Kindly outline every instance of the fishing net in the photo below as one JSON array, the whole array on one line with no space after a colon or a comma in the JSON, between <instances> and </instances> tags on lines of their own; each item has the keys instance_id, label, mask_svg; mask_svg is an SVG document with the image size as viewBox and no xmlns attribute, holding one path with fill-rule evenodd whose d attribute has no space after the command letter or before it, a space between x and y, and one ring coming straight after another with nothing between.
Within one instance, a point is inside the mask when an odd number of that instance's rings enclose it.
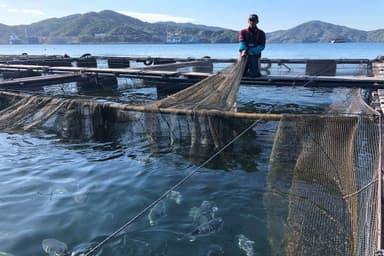
<instances>
[{"instance_id":1,"label":"fishing net","mask_svg":"<svg viewBox=\"0 0 384 256\"><path fill-rule=\"evenodd\" d=\"M147 106L147 108L155 111L160 108L191 109L189 110L206 109L214 109L224 111L232 111L236 110L237 93L238 93L240 82L244 72L247 59L244 56L239 62L226 68L226 69L203 80L190 87L154 103Z\"/></svg>"},{"instance_id":2,"label":"fishing net","mask_svg":"<svg viewBox=\"0 0 384 256\"><path fill-rule=\"evenodd\" d=\"M169 131L169 124L178 123L177 127L188 127L180 131L188 131L182 137L188 136L192 139L191 145L208 145L211 141L217 149L222 145L222 139L228 126L224 121L205 115L197 115L195 111L201 109L212 109L224 111L232 111L236 109L236 100L241 78L246 64L245 56L240 61L217 73L188 88L157 102L140 107L130 109L144 112L144 118L138 118L145 121L138 127L146 132L150 141L159 145L159 139L164 137L163 130ZM79 98L72 99L37 96L19 95L3 92L3 98L2 102L3 108L0 113L0 129L7 130L27 130L40 127L56 132L65 137L72 138L82 138L99 137L107 133L112 123L138 119L137 113L126 111L125 106L109 103L97 102ZM182 112L189 111L188 116L175 118L178 109ZM158 115L160 109L167 109L170 115ZM175 133L171 128L170 140L174 140ZM17 96L21 99L17 102L11 100Z\"/></svg>"},{"instance_id":3,"label":"fishing net","mask_svg":"<svg viewBox=\"0 0 384 256\"><path fill-rule=\"evenodd\" d=\"M192 111L181 123L189 129L180 129L189 131L188 137L191 137L191 147L193 152L199 152L200 148L205 148L204 152L214 149L219 149L229 141L225 136L233 127L224 118L218 118L207 115L197 115L195 110L205 110L236 111L237 94L246 63L246 58L244 57L236 64L230 66L222 71L203 80L190 87L154 103L145 106L145 126L150 139L154 142L154 145L158 145L161 138L164 138L162 131L170 129L162 129L161 124L162 123L169 127L169 123L174 123L175 119L171 116L171 120L165 121L168 117L162 116L162 122L159 121L158 114L160 109L167 109L172 112L176 112L179 109ZM171 139L175 136L171 132ZM171 127L177 127L172 124Z\"/></svg>"},{"instance_id":4,"label":"fishing net","mask_svg":"<svg viewBox=\"0 0 384 256\"><path fill-rule=\"evenodd\" d=\"M276 254L283 252L284 255L374 255L379 242L380 224L380 183L381 141L380 118L362 102L360 97L356 97L345 106L351 113L320 116L297 116L293 117L285 116L280 121L270 159L270 168L268 176L268 191L265 196L265 200L271 235L271 246Z\"/></svg>"},{"instance_id":5,"label":"fishing net","mask_svg":"<svg viewBox=\"0 0 384 256\"><path fill-rule=\"evenodd\" d=\"M266 185L267 189L264 198L270 246L273 255L373 255L380 243L380 221L381 209L380 198L381 138L380 117L363 102L359 93L350 94L346 101L332 107L332 111L325 115L242 115L236 112L236 103L239 86L246 62L244 58L236 64L203 80L195 85L163 99L143 106L129 106L122 104L80 98L53 97L6 92L0 92L0 131L26 131L34 129L42 129L56 133L65 138L91 138L95 139L112 137L117 128L125 131L126 136L145 136L152 147L153 152L159 152L163 145L171 145L188 141L189 153L195 155L208 156L233 140L235 136L245 129L268 117L280 119L274 139Z\"/></svg>"},{"instance_id":6,"label":"fishing net","mask_svg":"<svg viewBox=\"0 0 384 256\"><path fill-rule=\"evenodd\" d=\"M135 134L140 134L146 137L155 153L163 145L173 144L179 141L189 141L191 155L203 155L214 149L220 148L232 139L232 135L237 129L238 125L233 125L231 119L212 116L201 112L201 110L232 111L236 109L236 100L240 82L246 63L246 58L242 58L239 62L232 65L222 71L203 80L195 85L159 101L144 106L134 107L108 102L99 102L78 97L74 98L52 97L27 95L2 92L2 109L0 113L0 129L8 131L20 130L24 131L39 128L58 134L63 138L78 139L86 138L101 139L112 137L117 123L126 123L125 128L129 127L130 133Z\"/></svg>"}]
</instances>

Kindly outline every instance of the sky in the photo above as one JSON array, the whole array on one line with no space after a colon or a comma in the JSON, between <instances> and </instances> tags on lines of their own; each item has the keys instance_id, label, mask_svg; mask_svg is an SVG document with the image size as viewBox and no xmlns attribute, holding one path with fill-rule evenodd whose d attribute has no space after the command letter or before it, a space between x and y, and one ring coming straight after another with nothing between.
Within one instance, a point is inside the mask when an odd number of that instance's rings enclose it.
<instances>
[{"instance_id":1,"label":"sky","mask_svg":"<svg viewBox=\"0 0 384 256\"><path fill-rule=\"evenodd\" d=\"M83 14L89 12L98 12L104 10L111 10L149 22L165 21L186 22L211 26L216 26L235 30L239 30L247 26L248 15L255 12L259 17L259 27L266 32L289 29L306 22L316 20L368 31L384 28L384 0L243 0L239 1L233 0L193 0L189 1L177 0L57 0L0 0L0 23L10 25L29 24L46 19L55 17L59 18L73 14Z\"/></svg>"}]
</instances>

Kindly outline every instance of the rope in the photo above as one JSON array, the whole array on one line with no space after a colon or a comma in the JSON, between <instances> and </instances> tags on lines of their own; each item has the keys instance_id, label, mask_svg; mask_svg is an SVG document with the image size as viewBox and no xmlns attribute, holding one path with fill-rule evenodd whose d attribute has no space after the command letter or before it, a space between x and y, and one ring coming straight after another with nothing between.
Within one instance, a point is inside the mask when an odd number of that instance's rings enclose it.
<instances>
[{"instance_id":1,"label":"rope","mask_svg":"<svg viewBox=\"0 0 384 256\"><path fill-rule=\"evenodd\" d=\"M258 118L260 119L255 120L252 124L236 136L208 159L200 165L193 170L193 171L178 182L165 192L159 197L146 207L142 210L135 216L128 220L128 221L102 241L100 242L83 256L89 256L115 236L126 228L139 218L163 199L170 193L175 190L189 179L203 167L211 161L217 156L251 129L257 125L263 118ZM273 107L272 107L268 112L272 111Z\"/></svg>"},{"instance_id":2,"label":"rope","mask_svg":"<svg viewBox=\"0 0 384 256\"><path fill-rule=\"evenodd\" d=\"M351 197L361 193L363 191L368 188L372 185L378 181L378 175L376 175L374 179L373 179L367 184L358 190L350 194L348 194L342 197L343 199L347 199Z\"/></svg>"}]
</instances>

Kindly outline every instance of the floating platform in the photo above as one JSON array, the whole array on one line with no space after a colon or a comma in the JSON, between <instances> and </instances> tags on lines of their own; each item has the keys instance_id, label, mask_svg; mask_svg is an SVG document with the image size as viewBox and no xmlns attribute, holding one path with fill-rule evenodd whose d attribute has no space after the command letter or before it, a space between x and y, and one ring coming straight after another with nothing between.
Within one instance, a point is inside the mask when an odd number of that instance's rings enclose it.
<instances>
[{"instance_id":1,"label":"floating platform","mask_svg":"<svg viewBox=\"0 0 384 256\"><path fill-rule=\"evenodd\" d=\"M83 77L82 75L77 73L72 73L74 74L56 74L41 76L25 77L16 79L6 80L0 82L0 88L15 89L15 88L30 89L34 87L39 87L47 85L72 82L80 81Z\"/></svg>"},{"instance_id":2,"label":"floating platform","mask_svg":"<svg viewBox=\"0 0 384 256\"><path fill-rule=\"evenodd\" d=\"M0 88L6 88L15 84L28 86L31 84L44 86L50 83L62 83L70 81L76 81L81 77L123 77L146 80L154 82L159 86L163 84L172 84L177 87L179 85L184 88L212 75L221 70L214 70L214 66L219 63L228 65L237 61L237 59L215 59L207 57L199 58L173 58L122 56L123 57L93 56L85 54L78 58L72 58L68 56L18 55L0 55L0 73L22 73L30 72L45 75L28 79L16 80L12 82L6 80L0 81ZM384 57L379 57L372 60L364 59L261 59L261 69L264 76L255 78L243 77L241 81L241 85L273 85L277 86L346 87L375 88L384 89ZM107 64L102 67L98 64L101 60ZM56 74L55 78L46 75L50 75ZM19 79L16 74L15 79Z\"/></svg>"}]
</instances>

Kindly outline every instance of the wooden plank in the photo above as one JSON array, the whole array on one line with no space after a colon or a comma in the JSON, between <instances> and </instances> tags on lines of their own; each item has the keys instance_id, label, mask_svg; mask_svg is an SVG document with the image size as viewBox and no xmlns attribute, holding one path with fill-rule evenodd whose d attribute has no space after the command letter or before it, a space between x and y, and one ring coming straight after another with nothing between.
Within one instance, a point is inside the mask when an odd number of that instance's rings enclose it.
<instances>
[{"instance_id":1,"label":"wooden plank","mask_svg":"<svg viewBox=\"0 0 384 256\"><path fill-rule=\"evenodd\" d=\"M72 67L55 67L31 65L14 65L0 64L0 70L30 70L49 73L64 73L87 74L92 75L96 74L101 75L105 75L143 79L150 79L162 81L171 79L176 82L179 80L183 82L194 81L199 80L212 75L211 73L191 72L183 72L160 70L144 70L136 68L94 68ZM295 85L318 86L335 86L364 87L384 88L384 77L378 76L371 77L365 76L320 76L298 75L269 75L257 78L243 77L242 84L256 85L259 84L270 84L288 86L291 84Z\"/></svg>"},{"instance_id":2,"label":"wooden plank","mask_svg":"<svg viewBox=\"0 0 384 256\"><path fill-rule=\"evenodd\" d=\"M148 66L137 68L135 69L146 70L166 70L182 68L187 67L191 67L209 63L210 63L210 61L204 61L197 61L181 62L177 63L163 64Z\"/></svg>"},{"instance_id":3,"label":"wooden plank","mask_svg":"<svg viewBox=\"0 0 384 256\"><path fill-rule=\"evenodd\" d=\"M118 58L121 60L129 61L144 62L148 60L168 60L172 59L176 62L204 61L208 60L214 63L232 63L237 61L237 58L210 58L209 56L200 58L190 57L171 57L145 56L111 56L93 55L89 56L91 57L101 59L111 59ZM0 61L13 60L43 59L49 59L51 60L55 58L59 59L66 58L77 59L81 59L81 57L74 58L72 57L60 55L0 55ZM280 58L276 59L262 58L261 61L263 63L277 63L305 64L309 59L288 59ZM358 58L354 59L331 59L336 61L337 64L357 64L370 63L372 60L365 58Z\"/></svg>"},{"instance_id":4,"label":"wooden plank","mask_svg":"<svg viewBox=\"0 0 384 256\"><path fill-rule=\"evenodd\" d=\"M283 115L279 114L250 113L233 112L229 111L207 110L190 110L170 108L166 108L164 109L156 109L155 111L158 113L170 114L185 115L192 115L213 116L217 116L234 118L253 119L280 120ZM95 104L101 104L105 107L108 107L112 109L124 110L128 111L147 112L154 112L154 109L149 108L146 106L136 106L128 105L120 103L111 103L105 102L99 103L96 101L92 101L88 99L82 99L76 98L75 100L91 102ZM0 91L0 95L11 97L27 97L31 95L22 93L17 93L4 91ZM40 96L43 97L48 97L46 96Z\"/></svg>"},{"instance_id":5,"label":"wooden plank","mask_svg":"<svg viewBox=\"0 0 384 256\"><path fill-rule=\"evenodd\" d=\"M280 120L284 116L291 118L316 117L320 118L325 117L329 117L325 114L280 114L258 113L235 112L231 111L222 111L210 109L209 110L197 109L197 110L169 108L151 108L147 106L138 106L123 104L124 103L105 102L99 103L96 101L89 100L89 98L83 99L77 97L75 100L86 102L92 102L95 104L101 104L105 107L108 107L112 109L116 109L120 110L131 111L157 113L169 114L186 115L215 116L229 118L236 118L256 120L262 119L269 120ZM30 96L29 94L23 93L19 93L4 91L0 91L0 95L11 97L16 97L21 98ZM48 97L46 96L40 96L43 97Z\"/></svg>"},{"instance_id":6,"label":"wooden plank","mask_svg":"<svg viewBox=\"0 0 384 256\"><path fill-rule=\"evenodd\" d=\"M290 86L295 86L318 87L326 87L333 88L337 87L354 88L374 88L372 89L384 88L384 81L383 77L377 77L355 76L337 76L333 77L325 76L313 76L299 75L295 76L283 75L275 76L277 75L271 75L269 76L265 76L254 78L247 77L243 77L242 81L242 85L259 85Z\"/></svg>"},{"instance_id":7,"label":"wooden plank","mask_svg":"<svg viewBox=\"0 0 384 256\"><path fill-rule=\"evenodd\" d=\"M17 65L9 64L0 64L0 69L3 70L11 69L14 70L29 70L27 69L34 70L46 70L50 68L49 66L39 65L27 65L15 64Z\"/></svg>"},{"instance_id":8,"label":"wooden plank","mask_svg":"<svg viewBox=\"0 0 384 256\"><path fill-rule=\"evenodd\" d=\"M210 73L190 72L181 72L161 70L145 70L138 68L94 68L72 67L55 67L32 65L14 65L0 64L0 70L6 70L10 69L15 70L30 70L50 72L61 71L84 73L100 73L123 74L138 74L142 75L171 76L176 76L182 74L190 76L210 76ZM383 81L383 78L370 77L364 76L337 76L333 77L325 76L294 75L293 75L271 75L267 76L263 76L259 78L255 78L255 80L271 79L284 80L305 80L328 81L368 81L372 82L377 81Z\"/></svg>"},{"instance_id":9,"label":"wooden plank","mask_svg":"<svg viewBox=\"0 0 384 256\"><path fill-rule=\"evenodd\" d=\"M193 77L193 78L195 77L206 78L206 77L214 75L214 74L209 73L197 72L182 72L181 74L186 77Z\"/></svg>"},{"instance_id":10,"label":"wooden plank","mask_svg":"<svg viewBox=\"0 0 384 256\"><path fill-rule=\"evenodd\" d=\"M37 76L31 77L17 78L19 79L6 80L0 81L0 88L12 88L18 86L26 87L35 86L41 86L54 84L61 83L73 82L78 80L82 78L81 74L64 74L60 75L56 74L55 75Z\"/></svg>"},{"instance_id":11,"label":"wooden plank","mask_svg":"<svg viewBox=\"0 0 384 256\"><path fill-rule=\"evenodd\" d=\"M384 78L380 77L355 76L320 76L298 75L268 75L270 76L265 76L254 78L244 77L243 80L246 81L285 81L289 82L293 81L306 82L326 82L333 83L331 82L346 83L358 83L360 82L373 83L377 82L382 83L384 82Z\"/></svg>"},{"instance_id":12,"label":"wooden plank","mask_svg":"<svg viewBox=\"0 0 384 256\"><path fill-rule=\"evenodd\" d=\"M0 64L0 70L14 71L21 70L29 70L45 72L64 72L87 73L96 73L100 74L107 73L119 75L132 75L137 74L141 75L170 76L175 76L181 74L175 71L157 70L147 70L140 68L96 68L74 67L62 67L58 66L54 67L47 66L31 65L16 65ZM206 74L207 76L210 74Z\"/></svg>"},{"instance_id":13,"label":"wooden plank","mask_svg":"<svg viewBox=\"0 0 384 256\"><path fill-rule=\"evenodd\" d=\"M179 75L179 72L174 71L170 71L144 70L132 68L97 68L75 67L58 67L60 66L52 67L48 66L28 65L14 65L0 64L0 70L6 70L10 69L15 70L30 70L46 72L66 72L89 73L96 73L100 74L107 73L119 75L136 75L141 74L139 75L169 76L174 76Z\"/></svg>"},{"instance_id":14,"label":"wooden plank","mask_svg":"<svg viewBox=\"0 0 384 256\"><path fill-rule=\"evenodd\" d=\"M331 60L336 62L336 64L367 64L371 62L371 60L362 58L363 59L277 59L261 58L261 63L265 63L282 64L305 64L311 61L322 61Z\"/></svg>"}]
</instances>

